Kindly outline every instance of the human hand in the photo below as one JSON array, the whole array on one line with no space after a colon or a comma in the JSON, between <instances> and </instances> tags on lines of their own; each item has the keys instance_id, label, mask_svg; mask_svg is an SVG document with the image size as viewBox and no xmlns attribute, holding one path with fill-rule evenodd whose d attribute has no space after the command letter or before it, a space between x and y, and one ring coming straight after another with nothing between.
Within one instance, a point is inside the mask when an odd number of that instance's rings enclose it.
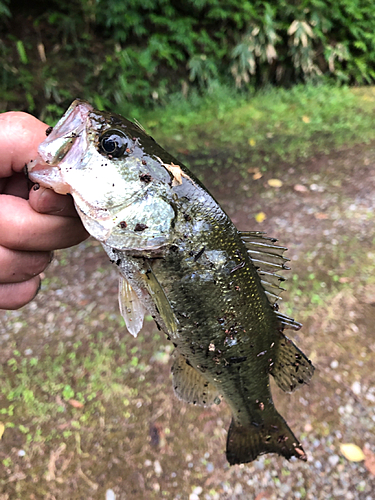
<instances>
[{"instance_id":1,"label":"human hand","mask_svg":"<svg viewBox=\"0 0 375 500\"><path fill-rule=\"evenodd\" d=\"M32 116L22 112L7 112L0 115L0 309L18 309L33 299L40 288L40 274L47 266L52 258L52 251L59 248L66 248L82 241L88 236L74 208L73 200L70 195L59 195L48 189L34 185L29 192L29 183L23 172L24 165L36 157L38 145L45 139L47 125Z\"/></svg>"}]
</instances>

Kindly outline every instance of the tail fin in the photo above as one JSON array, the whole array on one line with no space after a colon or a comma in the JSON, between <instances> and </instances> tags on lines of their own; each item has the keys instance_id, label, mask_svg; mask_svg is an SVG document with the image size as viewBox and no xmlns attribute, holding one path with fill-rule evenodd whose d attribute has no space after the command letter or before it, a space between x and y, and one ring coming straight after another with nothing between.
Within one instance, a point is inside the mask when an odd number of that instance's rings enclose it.
<instances>
[{"instance_id":1,"label":"tail fin","mask_svg":"<svg viewBox=\"0 0 375 500\"><path fill-rule=\"evenodd\" d=\"M307 457L300 443L296 438L282 417L275 410L271 419L259 425L253 422L245 426L238 424L232 419L228 432L226 457L230 465L252 462L260 455L267 453L276 453L283 456L288 460L293 456L306 462Z\"/></svg>"}]
</instances>

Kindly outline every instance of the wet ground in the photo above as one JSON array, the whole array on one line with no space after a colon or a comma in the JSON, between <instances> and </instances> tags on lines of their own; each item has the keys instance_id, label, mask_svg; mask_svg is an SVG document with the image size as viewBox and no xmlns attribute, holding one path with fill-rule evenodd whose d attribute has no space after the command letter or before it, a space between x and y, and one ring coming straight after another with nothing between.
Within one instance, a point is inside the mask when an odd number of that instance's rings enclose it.
<instances>
[{"instance_id":1,"label":"wet ground","mask_svg":"<svg viewBox=\"0 0 375 500\"><path fill-rule=\"evenodd\" d=\"M126 332L118 311L116 272L96 242L90 241L58 254L46 273L42 290L35 301L18 312L0 312L1 380L0 420L6 426L0 445L0 500L59 500L72 499L132 500L166 498L175 500L284 499L375 499L375 466L370 464L375 448L375 286L374 267L375 143L317 158L292 166L279 163L264 173L252 165L246 171L243 160L229 160L216 152L216 164L224 163L219 173L204 169L205 158L186 156L188 162L227 211L239 229L265 231L287 247L292 269L288 274L287 290L281 310L304 323L303 329L291 336L315 363L316 372L310 385L289 396L272 387L276 406L302 442L308 456L308 462L287 461L275 455L267 455L248 465L229 467L224 456L226 435L231 413L224 403L207 409L185 405L174 397L170 377L171 347L150 321L136 340ZM354 443L366 452L367 461L353 462L343 456L340 447L344 443ZM282 187L271 187L269 179L282 180Z\"/></svg>"}]
</instances>

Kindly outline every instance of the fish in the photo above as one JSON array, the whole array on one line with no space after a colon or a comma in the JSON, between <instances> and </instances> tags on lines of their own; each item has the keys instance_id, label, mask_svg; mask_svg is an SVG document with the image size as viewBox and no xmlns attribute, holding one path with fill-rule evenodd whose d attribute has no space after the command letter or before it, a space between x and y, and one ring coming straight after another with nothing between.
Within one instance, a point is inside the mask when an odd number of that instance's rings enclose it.
<instances>
[{"instance_id":1,"label":"fish","mask_svg":"<svg viewBox=\"0 0 375 500\"><path fill-rule=\"evenodd\" d=\"M284 278L278 273L288 268L283 247L277 245L275 240L258 231L240 232L225 212L196 176L158 144L141 126L113 113L95 110L87 101L75 100L39 147L38 156L27 165L30 180L61 194L72 194L77 211L87 231L98 240L119 272L119 305L128 331L135 337L142 327L145 314L150 314L158 327L174 345L172 372L173 389L179 399L196 405L209 406L225 400L231 411L232 417L227 436L226 457L230 465L248 463L265 453L275 453L289 459L293 456L306 462L307 456L301 444L273 404L270 386L270 375L284 392L291 392L310 381L315 368L305 355L283 332L287 329L298 330L302 325L279 311L277 303Z\"/></svg>"}]
</instances>

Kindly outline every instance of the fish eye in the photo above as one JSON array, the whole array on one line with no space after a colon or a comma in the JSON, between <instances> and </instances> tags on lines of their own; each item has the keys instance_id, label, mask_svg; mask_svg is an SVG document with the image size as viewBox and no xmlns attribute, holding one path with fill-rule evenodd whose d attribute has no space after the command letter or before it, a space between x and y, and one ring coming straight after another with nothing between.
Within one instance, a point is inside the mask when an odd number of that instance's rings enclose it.
<instances>
[{"instance_id":1,"label":"fish eye","mask_svg":"<svg viewBox=\"0 0 375 500\"><path fill-rule=\"evenodd\" d=\"M110 130L101 135L99 142L99 148L100 152L113 157L118 158L122 156L126 149L128 145L128 140L126 136L121 131L115 130Z\"/></svg>"}]
</instances>

